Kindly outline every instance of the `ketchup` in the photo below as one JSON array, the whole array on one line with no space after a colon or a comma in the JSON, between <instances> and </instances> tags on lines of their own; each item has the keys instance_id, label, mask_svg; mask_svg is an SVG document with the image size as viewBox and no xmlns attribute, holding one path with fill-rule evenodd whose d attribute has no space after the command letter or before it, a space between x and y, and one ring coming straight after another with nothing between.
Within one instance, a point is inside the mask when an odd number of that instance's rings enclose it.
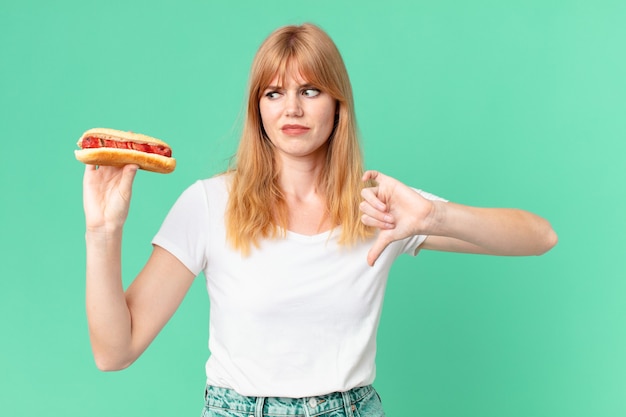
<instances>
[{"instance_id":1,"label":"ketchup","mask_svg":"<svg viewBox=\"0 0 626 417\"><path fill-rule=\"evenodd\" d=\"M82 142L82 149L93 148L99 148L103 147L107 148L128 149L170 157L172 156L172 152L170 148L166 146L158 144L140 143L125 141L118 141L93 137L85 137Z\"/></svg>"}]
</instances>

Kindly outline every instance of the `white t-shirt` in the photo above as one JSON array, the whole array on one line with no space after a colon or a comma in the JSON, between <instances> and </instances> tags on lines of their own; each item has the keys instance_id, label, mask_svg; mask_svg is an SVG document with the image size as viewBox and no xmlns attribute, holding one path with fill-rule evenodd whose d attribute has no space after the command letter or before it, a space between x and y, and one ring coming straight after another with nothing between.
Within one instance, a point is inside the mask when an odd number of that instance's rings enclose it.
<instances>
[{"instance_id":1,"label":"white t-shirt","mask_svg":"<svg viewBox=\"0 0 626 417\"><path fill-rule=\"evenodd\" d=\"M390 244L372 268L365 261L373 239L350 247L337 245L339 229L311 236L288 232L285 238L266 239L245 258L226 243L224 216L228 198L228 175L195 182L179 197L152 242L174 254L194 275L204 271L210 302L209 343L210 356L206 364L207 384L233 389L245 396L306 397L347 390L372 383L375 376L376 334L380 318L388 272L393 262L400 253L416 254L426 236L417 236ZM439 198L420 191L426 198Z\"/></svg>"}]
</instances>

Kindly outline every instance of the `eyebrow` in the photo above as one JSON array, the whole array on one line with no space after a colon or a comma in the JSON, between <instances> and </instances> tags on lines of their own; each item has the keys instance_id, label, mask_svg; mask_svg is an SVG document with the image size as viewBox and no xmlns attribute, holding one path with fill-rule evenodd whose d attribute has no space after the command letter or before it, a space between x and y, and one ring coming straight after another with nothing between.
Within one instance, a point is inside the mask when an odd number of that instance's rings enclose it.
<instances>
[{"instance_id":1,"label":"eyebrow","mask_svg":"<svg viewBox=\"0 0 626 417\"><path fill-rule=\"evenodd\" d=\"M306 84L299 85L298 88L299 89L321 89L310 83L304 83ZM268 86L263 90L279 90L285 88L281 86L272 85Z\"/></svg>"}]
</instances>

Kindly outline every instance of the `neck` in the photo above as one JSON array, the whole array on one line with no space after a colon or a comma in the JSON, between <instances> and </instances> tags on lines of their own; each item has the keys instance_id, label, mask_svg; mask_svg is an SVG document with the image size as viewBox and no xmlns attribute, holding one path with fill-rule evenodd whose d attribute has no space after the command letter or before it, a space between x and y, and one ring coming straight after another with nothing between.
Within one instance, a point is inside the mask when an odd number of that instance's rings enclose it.
<instances>
[{"instance_id":1,"label":"neck","mask_svg":"<svg viewBox=\"0 0 626 417\"><path fill-rule=\"evenodd\" d=\"M278 168L280 173L279 180L280 187L288 199L294 198L297 200L303 200L315 196L320 197L319 182L319 177L323 167L323 161L309 159L305 160L283 159L278 160Z\"/></svg>"},{"instance_id":2,"label":"neck","mask_svg":"<svg viewBox=\"0 0 626 417\"><path fill-rule=\"evenodd\" d=\"M324 192L319 187L319 180L323 165L310 159L289 160L281 159L278 167L280 171L279 183L284 196L288 212L288 230L305 235L313 235L331 229L331 224L327 210Z\"/></svg>"}]
</instances>

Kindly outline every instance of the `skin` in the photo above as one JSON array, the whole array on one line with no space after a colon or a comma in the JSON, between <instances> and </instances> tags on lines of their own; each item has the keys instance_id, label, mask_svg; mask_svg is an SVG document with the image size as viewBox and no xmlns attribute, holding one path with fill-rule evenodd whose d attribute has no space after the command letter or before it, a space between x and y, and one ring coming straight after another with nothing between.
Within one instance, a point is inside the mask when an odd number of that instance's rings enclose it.
<instances>
[{"instance_id":1,"label":"skin","mask_svg":"<svg viewBox=\"0 0 626 417\"><path fill-rule=\"evenodd\" d=\"M142 353L173 314L193 282L194 275L170 253L156 246L143 269L125 292L122 287L121 272L121 255L122 229L128 213L132 190L132 185L138 166L130 165L123 168L113 167L97 167L86 165L83 184L86 225L87 266L86 277L86 307L91 343L97 367L106 371L122 369L130 365Z\"/></svg>"},{"instance_id":2,"label":"skin","mask_svg":"<svg viewBox=\"0 0 626 417\"><path fill-rule=\"evenodd\" d=\"M330 229L331 225L326 213L324 197L317 188L317 178L325 160L328 147L328 139L332 133L336 111L336 104L334 99L326 93L310 84L300 76L296 68L292 68L280 85L276 76L265 90L259 104L262 122L267 135L274 146L276 158L281 175L280 182L290 213L288 227L290 231L302 234L313 235Z\"/></svg>"},{"instance_id":3,"label":"skin","mask_svg":"<svg viewBox=\"0 0 626 417\"><path fill-rule=\"evenodd\" d=\"M310 84L296 72L292 70L285 78L283 85L279 85L278 76L273 79L269 87L265 89L259 105L263 127L274 147L280 162L296 161L306 159L319 164L324 159L327 151L327 142L332 132L336 108L335 100L331 96Z\"/></svg>"},{"instance_id":4,"label":"skin","mask_svg":"<svg viewBox=\"0 0 626 417\"><path fill-rule=\"evenodd\" d=\"M113 167L96 167L87 165L85 169L83 187L87 247L86 304L90 337L96 365L104 371L123 369L133 363L147 347L175 312L196 277L178 259L162 248L156 246L144 267L126 291L122 287L121 266L122 229L128 214L137 166ZM363 177L364 182L373 178L378 186L362 189L362 223L380 229L366 260L371 266L389 243L416 234L424 234L429 236L423 244L422 249L501 255L540 255L556 244L556 235L546 220L531 213L515 209L486 209L426 200L413 190L397 180L376 171L367 171ZM324 159L336 109L335 101L324 93L307 84L295 67L279 87L276 79L260 101L261 114L265 129L275 147L281 175L280 181L289 209L289 231L311 235L330 229L323 197L318 191L316 181Z\"/></svg>"},{"instance_id":5,"label":"skin","mask_svg":"<svg viewBox=\"0 0 626 417\"><path fill-rule=\"evenodd\" d=\"M442 251L509 256L541 255L553 247L557 242L557 236L546 220L532 213L520 209L479 208L444 202L427 200L412 189L400 182L377 171L367 171L363 177L364 181L372 179L378 183L377 187L364 188L362 192L363 199L360 208L363 213L361 221L367 225L379 228L380 232L367 257L368 264L373 265L380 254L389 243L417 234L428 235L421 248Z\"/></svg>"}]
</instances>

